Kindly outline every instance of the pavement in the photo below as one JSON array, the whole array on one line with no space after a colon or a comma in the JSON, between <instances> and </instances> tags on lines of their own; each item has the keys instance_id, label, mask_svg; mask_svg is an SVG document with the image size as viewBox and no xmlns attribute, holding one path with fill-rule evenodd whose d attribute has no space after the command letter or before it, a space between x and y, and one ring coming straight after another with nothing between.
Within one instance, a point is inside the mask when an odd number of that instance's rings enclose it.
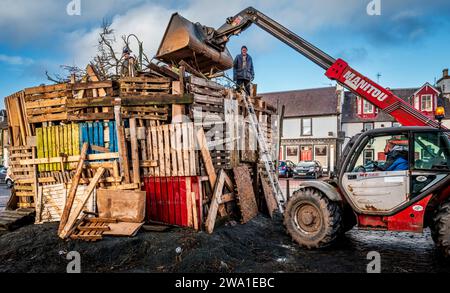
<instances>
[{"instance_id":1,"label":"pavement","mask_svg":"<svg viewBox=\"0 0 450 293\"><path fill-rule=\"evenodd\" d=\"M5 184L0 184L0 212L4 210L5 210L5 208L10 196L10 189L7 188Z\"/></svg>"}]
</instances>

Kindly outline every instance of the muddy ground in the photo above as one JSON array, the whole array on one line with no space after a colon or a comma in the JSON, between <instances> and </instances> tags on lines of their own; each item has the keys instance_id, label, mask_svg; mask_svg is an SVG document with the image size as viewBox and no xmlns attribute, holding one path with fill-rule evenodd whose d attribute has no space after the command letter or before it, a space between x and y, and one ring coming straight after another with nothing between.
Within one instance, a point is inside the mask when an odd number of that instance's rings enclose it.
<instances>
[{"instance_id":1,"label":"muddy ground","mask_svg":"<svg viewBox=\"0 0 450 293\"><path fill-rule=\"evenodd\" d=\"M57 224L33 225L0 236L0 272L65 272L67 264L66 253L75 250L81 254L81 266L83 272L253 272L351 272L364 273L368 264L367 255L369 251L378 251L381 255L381 272L450 272L450 261L441 261L428 232L424 236L406 233L372 232L353 230L347 233L337 246L320 250L309 251L296 246L285 233L281 223L262 216L258 217L245 225L223 225L217 228L213 235L175 228L167 232L140 232L135 238L118 238L106 237L101 241L94 243L71 241L67 242L59 240L56 234ZM182 248L181 260L176 260L176 247Z\"/></svg>"}]
</instances>

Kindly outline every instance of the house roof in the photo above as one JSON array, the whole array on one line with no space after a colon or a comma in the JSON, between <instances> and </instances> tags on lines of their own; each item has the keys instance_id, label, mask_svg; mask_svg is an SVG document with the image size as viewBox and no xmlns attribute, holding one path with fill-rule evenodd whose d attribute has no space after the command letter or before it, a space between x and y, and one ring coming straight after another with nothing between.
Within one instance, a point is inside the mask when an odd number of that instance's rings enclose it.
<instances>
[{"instance_id":1,"label":"house roof","mask_svg":"<svg viewBox=\"0 0 450 293\"><path fill-rule=\"evenodd\" d=\"M394 122L396 120L391 116L381 110L376 117L372 119L364 119L358 116L357 105L357 97L354 93L350 92L345 92L345 96L343 105L342 110L342 123L367 122L383 122L390 121ZM393 93L405 101L410 103L410 98L418 88L405 88L403 89L390 89Z\"/></svg>"},{"instance_id":2,"label":"house roof","mask_svg":"<svg viewBox=\"0 0 450 293\"><path fill-rule=\"evenodd\" d=\"M314 116L337 115L338 101L336 93L336 87L326 87L321 88L298 90L281 92L277 92L261 94L263 101L275 107L277 106L277 101L279 100L281 105L285 105L285 117L303 117Z\"/></svg>"},{"instance_id":3,"label":"house roof","mask_svg":"<svg viewBox=\"0 0 450 293\"><path fill-rule=\"evenodd\" d=\"M379 112L375 118L367 119L360 118L358 115L357 106L357 100L356 95L351 92L346 92L342 109L342 123L350 123L377 122L395 122L394 118L381 110ZM423 88L423 86L420 88L413 88L391 89L394 94L410 104L412 104L412 98L416 92L417 93L419 89ZM446 118L450 118L450 103L448 99L443 99L438 101L438 104L444 106L446 114Z\"/></svg>"}]
</instances>

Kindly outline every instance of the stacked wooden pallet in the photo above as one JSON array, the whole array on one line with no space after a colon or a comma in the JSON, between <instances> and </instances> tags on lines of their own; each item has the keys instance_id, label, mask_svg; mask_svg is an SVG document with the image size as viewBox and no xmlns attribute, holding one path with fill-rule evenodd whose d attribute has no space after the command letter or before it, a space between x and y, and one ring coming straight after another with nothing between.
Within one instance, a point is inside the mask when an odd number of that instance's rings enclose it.
<instances>
[{"instance_id":1,"label":"stacked wooden pallet","mask_svg":"<svg viewBox=\"0 0 450 293\"><path fill-rule=\"evenodd\" d=\"M102 105L97 105L95 101L113 97L116 93L115 88L115 84L111 81L92 81L88 82L83 82L71 84L74 99L67 100L67 106L68 120L71 121L105 120L114 119L113 113L114 113L112 104L106 106Z\"/></svg>"},{"instance_id":2,"label":"stacked wooden pallet","mask_svg":"<svg viewBox=\"0 0 450 293\"><path fill-rule=\"evenodd\" d=\"M136 132L136 139L140 142L138 152L140 167L144 176L166 177L189 176L196 176L198 159L196 153L196 142L194 136L194 123L182 123L180 124L174 124L149 127L140 127ZM135 130L130 129L130 133L135 133ZM133 135L129 139L134 140Z\"/></svg>"},{"instance_id":3,"label":"stacked wooden pallet","mask_svg":"<svg viewBox=\"0 0 450 293\"><path fill-rule=\"evenodd\" d=\"M64 83L53 85L41 86L25 89L25 103L26 113L29 123L39 123L53 121L66 121L68 118L68 114L66 110L66 100L73 98L72 90L69 84Z\"/></svg>"},{"instance_id":4,"label":"stacked wooden pallet","mask_svg":"<svg viewBox=\"0 0 450 293\"><path fill-rule=\"evenodd\" d=\"M53 184L39 187L37 199L35 223L39 224L43 223L60 221L66 202L69 190L70 190L70 185L64 184ZM86 202L84 210L93 213L96 211L95 194ZM88 187L85 185L80 185L77 189L75 197L74 207L80 203L80 199Z\"/></svg>"},{"instance_id":5,"label":"stacked wooden pallet","mask_svg":"<svg viewBox=\"0 0 450 293\"><path fill-rule=\"evenodd\" d=\"M117 220L113 219L91 218L85 218L76 228L74 232L70 236L71 239L76 240L80 240L89 242L93 242L101 240L104 232L111 230L109 226L110 223L117 223Z\"/></svg>"},{"instance_id":6,"label":"stacked wooden pallet","mask_svg":"<svg viewBox=\"0 0 450 293\"><path fill-rule=\"evenodd\" d=\"M120 86L120 96L145 96L154 94L155 92L170 93L172 80L170 78L158 77L151 77L144 76L140 77L124 77L119 80Z\"/></svg>"},{"instance_id":7,"label":"stacked wooden pallet","mask_svg":"<svg viewBox=\"0 0 450 293\"><path fill-rule=\"evenodd\" d=\"M32 160L35 156L34 152L32 147L23 146L21 147L10 147L9 150L10 167L12 172L12 177L15 181L15 196L19 197L18 207L23 208L29 208L34 207L34 198L37 185L35 179L36 171L34 166L30 164L21 164L21 160Z\"/></svg>"},{"instance_id":8,"label":"stacked wooden pallet","mask_svg":"<svg viewBox=\"0 0 450 293\"><path fill-rule=\"evenodd\" d=\"M71 124L36 128L37 146L37 154L38 158L60 157L61 156L79 155L80 147L80 140L79 125L73 123ZM52 164L43 164L39 165L39 171L52 171L64 169L64 167L57 163Z\"/></svg>"},{"instance_id":9,"label":"stacked wooden pallet","mask_svg":"<svg viewBox=\"0 0 450 293\"><path fill-rule=\"evenodd\" d=\"M5 105L7 113L8 123L10 131L10 138L12 146L17 146L26 145L27 141L27 137L31 136L31 128L28 121L25 110L25 104L24 93L25 92L21 91L16 93L5 98Z\"/></svg>"}]
</instances>

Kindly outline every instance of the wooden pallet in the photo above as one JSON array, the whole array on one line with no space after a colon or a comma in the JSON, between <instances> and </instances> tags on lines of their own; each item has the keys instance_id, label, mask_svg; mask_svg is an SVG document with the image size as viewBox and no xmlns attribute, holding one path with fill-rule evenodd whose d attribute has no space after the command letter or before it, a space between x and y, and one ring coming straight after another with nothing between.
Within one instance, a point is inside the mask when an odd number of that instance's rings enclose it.
<instances>
[{"instance_id":1,"label":"wooden pallet","mask_svg":"<svg viewBox=\"0 0 450 293\"><path fill-rule=\"evenodd\" d=\"M37 198L35 223L37 224L60 221L64 209L70 186L66 184L53 184L39 187L39 190ZM79 185L75 196L74 207L80 204L80 199L88 187L85 185ZM95 212L96 208L95 197L95 193L87 202L84 206L85 211L91 212Z\"/></svg>"},{"instance_id":2,"label":"wooden pallet","mask_svg":"<svg viewBox=\"0 0 450 293\"><path fill-rule=\"evenodd\" d=\"M120 88L120 96L144 96L149 95L160 92L165 93L171 93L171 79L162 77L147 77L144 76L140 77L124 77L119 80Z\"/></svg>"},{"instance_id":3,"label":"wooden pallet","mask_svg":"<svg viewBox=\"0 0 450 293\"><path fill-rule=\"evenodd\" d=\"M14 211L4 211L0 213L0 230L7 231L11 231L21 227L28 224L32 224L34 213L34 209L21 208Z\"/></svg>"},{"instance_id":4,"label":"wooden pallet","mask_svg":"<svg viewBox=\"0 0 450 293\"><path fill-rule=\"evenodd\" d=\"M156 105L152 106L125 106L121 107L121 114L124 119L134 118L142 120L149 120L168 121L169 117L169 106L160 105Z\"/></svg>"},{"instance_id":5,"label":"wooden pallet","mask_svg":"<svg viewBox=\"0 0 450 293\"><path fill-rule=\"evenodd\" d=\"M51 121L62 121L67 120L66 101L69 99L73 98L72 90L70 84L64 83L63 84L47 85L30 88L25 89L25 105L27 117L30 123L39 123Z\"/></svg>"},{"instance_id":6,"label":"wooden pallet","mask_svg":"<svg viewBox=\"0 0 450 293\"><path fill-rule=\"evenodd\" d=\"M16 146L25 145L27 142L27 137L31 136L31 128L28 120L26 115L24 95L24 91L21 91L16 93L5 98L5 105L7 114L8 124L10 131L10 139L12 146Z\"/></svg>"},{"instance_id":7,"label":"wooden pallet","mask_svg":"<svg viewBox=\"0 0 450 293\"><path fill-rule=\"evenodd\" d=\"M38 158L45 158L75 155L79 155L80 151L80 132L78 124L68 124L66 125L52 126L48 127L36 128L37 144L37 154ZM39 171L55 171L69 168L67 164L55 163L53 164L43 164L39 165Z\"/></svg>"},{"instance_id":8,"label":"wooden pallet","mask_svg":"<svg viewBox=\"0 0 450 293\"><path fill-rule=\"evenodd\" d=\"M33 165L21 165L19 161L24 160L33 159L33 152L32 147L9 147L9 154L10 166L12 174L12 177L15 181L14 188L15 194L19 199L18 207L23 208L29 208L34 207L34 198L36 190L35 189L34 178L36 174L35 169Z\"/></svg>"},{"instance_id":9,"label":"wooden pallet","mask_svg":"<svg viewBox=\"0 0 450 293\"><path fill-rule=\"evenodd\" d=\"M76 228L74 232L70 236L71 239L76 240L81 240L89 242L93 242L101 240L102 236L105 231L110 231L108 224L113 223L117 223L116 219L91 218L85 218Z\"/></svg>"}]
</instances>

